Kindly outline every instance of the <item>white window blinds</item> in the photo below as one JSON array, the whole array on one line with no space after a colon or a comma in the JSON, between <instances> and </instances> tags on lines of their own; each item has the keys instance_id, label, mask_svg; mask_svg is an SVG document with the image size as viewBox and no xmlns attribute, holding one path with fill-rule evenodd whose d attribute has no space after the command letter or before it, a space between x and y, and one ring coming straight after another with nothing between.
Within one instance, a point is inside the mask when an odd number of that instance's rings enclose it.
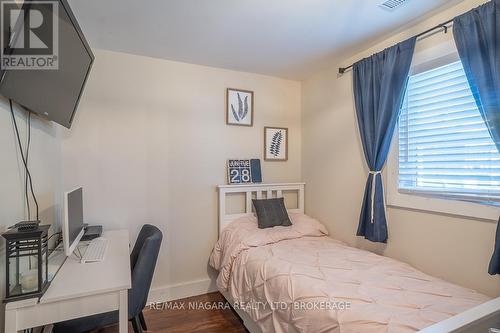
<instances>
[{"instance_id":1,"label":"white window blinds","mask_svg":"<svg viewBox=\"0 0 500 333\"><path fill-rule=\"evenodd\" d=\"M399 191L404 192L421 192L447 196L476 201L497 201L500 197L500 155L488 132L471 92L462 64L458 61L453 63L411 76L402 108L399 123Z\"/></svg>"}]
</instances>

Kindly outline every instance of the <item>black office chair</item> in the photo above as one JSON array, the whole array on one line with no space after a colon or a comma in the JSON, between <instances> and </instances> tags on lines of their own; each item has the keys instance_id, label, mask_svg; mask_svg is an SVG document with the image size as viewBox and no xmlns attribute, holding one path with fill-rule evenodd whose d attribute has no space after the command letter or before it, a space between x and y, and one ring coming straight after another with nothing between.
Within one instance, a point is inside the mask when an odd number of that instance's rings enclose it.
<instances>
[{"instance_id":1,"label":"black office chair","mask_svg":"<svg viewBox=\"0 0 500 333\"><path fill-rule=\"evenodd\" d=\"M147 328L142 311L146 304L154 271L162 240L162 233L157 227L147 224L142 227L130 257L132 274L131 272L132 288L128 290L128 317L132 324L135 333L142 333ZM102 327L118 323L119 320L118 311L105 313L57 323L54 326L54 332L59 333L78 333L87 332Z\"/></svg>"}]
</instances>

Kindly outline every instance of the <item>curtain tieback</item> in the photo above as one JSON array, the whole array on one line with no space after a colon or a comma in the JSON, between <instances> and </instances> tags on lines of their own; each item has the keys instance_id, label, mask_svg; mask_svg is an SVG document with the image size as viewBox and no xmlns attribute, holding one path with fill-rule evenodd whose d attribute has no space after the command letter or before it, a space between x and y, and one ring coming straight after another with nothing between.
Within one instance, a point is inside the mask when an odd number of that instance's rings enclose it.
<instances>
[{"instance_id":1,"label":"curtain tieback","mask_svg":"<svg viewBox=\"0 0 500 333\"><path fill-rule=\"evenodd\" d=\"M374 210L375 194L376 188L375 190L376 184L376 175L380 174L383 172L381 171L374 171L370 170L369 173L369 174L373 175L372 179L371 196L371 222L373 225L374 221Z\"/></svg>"}]
</instances>

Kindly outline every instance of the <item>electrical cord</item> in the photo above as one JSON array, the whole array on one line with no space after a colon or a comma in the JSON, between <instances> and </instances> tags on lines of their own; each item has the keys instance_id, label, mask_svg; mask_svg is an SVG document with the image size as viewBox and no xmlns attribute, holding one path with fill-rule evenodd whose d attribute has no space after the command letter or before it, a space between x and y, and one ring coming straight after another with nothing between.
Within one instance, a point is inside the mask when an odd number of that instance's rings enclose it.
<instances>
[{"instance_id":1,"label":"electrical cord","mask_svg":"<svg viewBox=\"0 0 500 333\"><path fill-rule=\"evenodd\" d=\"M26 153L26 164L29 165L29 151L31 139L31 112L28 112L27 117L27 130L28 136L27 134ZM26 171L25 173L25 193L26 203L28 215L28 220L31 220L31 215L29 197L28 191L29 193L28 186L28 175Z\"/></svg>"},{"instance_id":2,"label":"electrical cord","mask_svg":"<svg viewBox=\"0 0 500 333\"><path fill-rule=\"evenodd\" d=\"M63 233L61 232L58 232L54 233L50 236L48 237L47 242L52 238L57 235L59 235Z\"/></svg>"},{"instance_id":3,"label":"electrical cord","mask_svg":"<svg viewBox=\"0 0 500 333\"><path fill-rule=\"evenodd\" d=\"M10 98L9 101L10 109L13 121L19 147L22 159L25 169L27 175L29 180L31 193L36 207L36 219L39 220L39 209L38 202L34 193L31 174L28 167L24 154L22 147L21 141L17 124L15 117L12 101Z\"/></svg>"}]
</instances>

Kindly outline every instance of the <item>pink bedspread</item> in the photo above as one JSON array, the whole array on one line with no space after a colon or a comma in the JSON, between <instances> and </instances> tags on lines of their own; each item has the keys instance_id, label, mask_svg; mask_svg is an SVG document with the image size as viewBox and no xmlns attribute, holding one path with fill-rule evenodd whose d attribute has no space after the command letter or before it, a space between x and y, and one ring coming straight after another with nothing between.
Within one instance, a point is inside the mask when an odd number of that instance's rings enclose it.
<instances>
[{"instance_id":1,"label":"pink bedspread","mask_svg":"<svg viewBox=\"0 0 500 333\"><path fill-rule=\"evenodd\" d=\"M221 290L228 291L238 307L246 311L264 332L337 332L341 333L362 332L414 332L487 301L487 297L476 292L427 275L404 263L366 251L350 247L327 236L326 228L319 222L303 214L290 214L293 226L258 229L255 218L242 218L232 222L223 232L210 257L210 265L220 272L216 283Z\"/></svg>"}]
</instances>

